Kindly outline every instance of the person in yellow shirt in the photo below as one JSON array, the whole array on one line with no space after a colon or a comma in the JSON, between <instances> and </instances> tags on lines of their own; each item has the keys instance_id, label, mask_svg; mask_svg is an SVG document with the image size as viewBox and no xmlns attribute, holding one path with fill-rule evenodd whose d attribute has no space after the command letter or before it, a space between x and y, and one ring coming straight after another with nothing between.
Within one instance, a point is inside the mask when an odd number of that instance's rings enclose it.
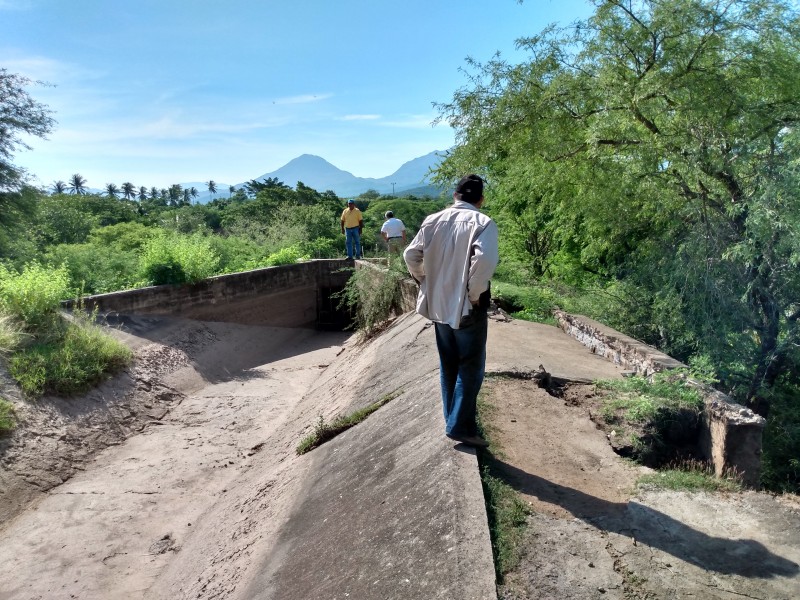
<instances>
[{"instance_id":1,"label":"person in yellow shirt","mask_svg":"<svg viewBox=\"0 0 800 600\"><path fill-rule=\"evenodd\" d=\"M346 247L348 259L361 258L361 245L360 238L363 231L363 219L361 211L356 206L354 200L348 200L348 206L343 211L341 217L341 231L346 237Z\"/></svg>"}]
</instances>

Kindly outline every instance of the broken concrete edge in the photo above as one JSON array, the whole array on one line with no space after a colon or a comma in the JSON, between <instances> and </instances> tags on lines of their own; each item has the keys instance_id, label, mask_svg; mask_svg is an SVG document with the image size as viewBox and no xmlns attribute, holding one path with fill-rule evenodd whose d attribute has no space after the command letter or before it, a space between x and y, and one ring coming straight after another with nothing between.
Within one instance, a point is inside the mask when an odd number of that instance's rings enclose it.
<instances>
[{"instance_id":1,"label":"broken concrete edge","mask_svg":"<svg viewBox=\"0 0 800 600\"><path fill-rule=\"evenodd\" d=\"M699 450L701 457L712 464L717 477L733 476L748 487L757 487L760 480L762 444L762 436L766 420L748 408L733 401L730 397L706 384L689 378L686 382L701 392L704 402L702 429ZM653 373L675 369L686 369L686 365L656 349L587 317L554 310L553 314L562 330L576 339L596 354L639 375L650 377Z\"/></svg>"},{"instance_id":2,"label":"broken concrete edge","mask_svg":"<svg viewBox=\"0 0 800 600\"><path fill-rule=\"evenodd\" d=\"M656 372L680 368L688 368L686 365L652 347L589 318L579 315L572 315L556 309L553 313L561 329L591 349L593 353L597 354L616 364L633 371L638 375L648 376Z\"/></svg>"}]
</instances>

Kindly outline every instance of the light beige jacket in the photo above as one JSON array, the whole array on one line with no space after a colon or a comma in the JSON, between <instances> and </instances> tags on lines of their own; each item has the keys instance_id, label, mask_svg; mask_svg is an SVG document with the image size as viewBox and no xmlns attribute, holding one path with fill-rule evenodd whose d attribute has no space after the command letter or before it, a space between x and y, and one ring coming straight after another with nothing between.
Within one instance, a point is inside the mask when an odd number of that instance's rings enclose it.
<instances>
[{"instance_id":1,"label":"light beige jacket","mask_svg":"<svg viewBox=\"0 0 800 600\"><path fill-rule=\"evenodd\" d=\"M435 322L448 324L456 330L463 316L469 314L473 304L477 303L480 295L489 288L489 282L499 261L498 240L498 231L496 223L470 203L456 200L451 207L427 217L423 222L417 234L404 252L404 258L410 273L420 284L416 310L421 315Z\"/></svg>"}]
</instances>

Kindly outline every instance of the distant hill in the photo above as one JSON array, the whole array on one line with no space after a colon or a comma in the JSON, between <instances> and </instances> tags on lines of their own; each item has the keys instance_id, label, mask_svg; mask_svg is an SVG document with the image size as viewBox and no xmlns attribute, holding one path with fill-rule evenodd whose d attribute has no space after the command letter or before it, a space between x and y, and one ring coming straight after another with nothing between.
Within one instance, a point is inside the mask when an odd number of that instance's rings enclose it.
<instances>
[{"instance_id":1,"label":"distant hill","mask_svg":"<svg viewBox=\"0 0 800 600\"><path fill-rule=\"evenodd\" d=\"M382 194L397 194L425 186L431 187L431 192L425 192L429 195L438 195L439 190L430 186L427 177L430 170L438 166L444 156L444 152L434 151L424 156L416 158L405 163L392 174L381 178L359 178L349 172L339 169L319 156L305 154L292 160L288 163L275 171L263 174L257 180L275 177L287 185L295 187L298 181L321 192L331 190L341 197L353 197L372 188Z\"/></svg>"},{"instance_id":2,"label":"distant hill","mask_svg":"<svg viewBox=\"0 0 800 600\"><path fill-rule=\"evenodd\" d=\"M331 190L341 197L352 197L372 189L382 194L409 194L419 197L427 196L438 197L442 191L427 181L428 172L439 165L444 156L444 152L434 151L424 156L413 159L403 164L393 174L380 178L361 178L338 168L319 156L304 154L293 159L275 171L265 173L253 178L259 182L272 177L293 188L300 182L320 192ZM189 182L181 184L183 188L197 187L199 194L195 202L206 203L212 199L205 182ZM213 198L225 198L229 196L230 183L217 183L217 192ZM235 187L240 188L245 182L239 182Z\"/></svg>"}]
</instances>

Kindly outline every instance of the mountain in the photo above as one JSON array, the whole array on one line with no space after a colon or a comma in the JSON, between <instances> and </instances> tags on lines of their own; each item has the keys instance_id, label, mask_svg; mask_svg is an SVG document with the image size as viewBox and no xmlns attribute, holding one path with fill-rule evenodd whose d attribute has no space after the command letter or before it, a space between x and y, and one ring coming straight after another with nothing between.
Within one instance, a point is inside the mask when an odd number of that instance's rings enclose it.
<instances>
[{"instance_id":1,"label":"mountain","mask_svg":"<svg viewBox=\"0 0 800 600\"><path fill-rule=\"evenodd\" d=\"M428 172L439 165L444 156L444 152L434 151L424 156L416 158L405 163L391 175L380 178L362 178L340 169L320 157L306 154L296 158L275 171L261 175L257 180L275 177L287 185L295 187L298 181L320 192L331 190L341 197L349 197L356 196L370 189L374 189L382 194L398 194L408 190L421 188L428 189L431 195L438 195L438 189L430 187L430 183L426 180Z\"/></svg>"},{"instance_id":2,"label":"mountain","mask_svg":"<svg viewBox=\"0 0 800 600\"><path fill-rule=\"evenodd\" d=\"M278 169L253 178L259 182L272 177L293 188L300 182L320 192L332 190L340 197L353 197L372 189L382 194L395 194L408 193L419 197L427 195L438 196L441 190L426 181L429 171L438 166L444 156L444 152L434 151L424 156L413 159L405 163L392 174L381 178L361 178L338 168L319 156L304 154L293 159ZM181 184L184 189L194 187L198 188L199 196L192 202L207 203L212 199L205 182L188 182ZM229 196L230 184L217 182L215 198L225 198ZM236 189L242 187L245 182L235 184Z\"/></svg>"}]
</instances>

